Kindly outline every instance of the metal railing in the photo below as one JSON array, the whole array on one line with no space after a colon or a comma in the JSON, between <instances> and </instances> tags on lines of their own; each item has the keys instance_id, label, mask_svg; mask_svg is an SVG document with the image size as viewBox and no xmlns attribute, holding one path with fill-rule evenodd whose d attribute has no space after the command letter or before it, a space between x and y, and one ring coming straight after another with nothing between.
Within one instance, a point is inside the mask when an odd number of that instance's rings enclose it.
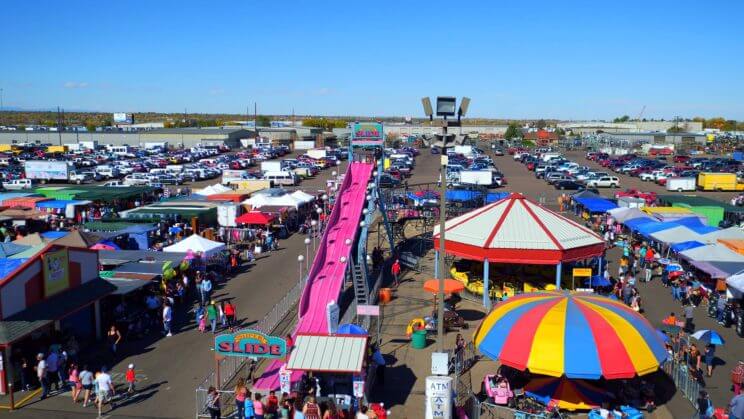
<instances>
[{"instance_id":1,"label":"metal railing","mask_svg":"<svg viewBox=\"0 0 744 419\"><path fill-rule=\"evenodd\" d=\"M473 342L469 342L463 349L462 351L458 352L454 349L448 349L449 359L450 363L449 367L456 375L460 375L471 367L477 362L479 358Z\"/></svg>"},{"instance_id":2,"label":"metal railing","mask_svg":"<svg viewBox=\"0 0 744 419\"><path fill-rule=\"evenodd\" d=\"M206 392L209 387L215 385L220 391L226 385L234 379L236 375L243 369L247 362L251 362L255 368L255 362L249 358L235 357L225 357L218 361L219 377L217 377L217 369L213 370L198 384L196 389L197 399L196 405L197 409L197 418L200 417L200 394L204 395L204 401L206 401ZM269 334L275 329L298 302L308 278L304 276L254 327L264 333Z\"/></svg>"},{"instance_id":3,"label":"metal railing","mask_svg":"<svg viewBox=\"0 0 744 419\"><path fill-rule=\"evenodd\" d=\"M677 361L667 361L662 368L668 374L675 384L676 388L681 392L686 399L692 403L693 407L697 407L697 399L699 395L699 391L704 388L701 384L691 373L687 365Z\"/></svg>"}]
</instances>

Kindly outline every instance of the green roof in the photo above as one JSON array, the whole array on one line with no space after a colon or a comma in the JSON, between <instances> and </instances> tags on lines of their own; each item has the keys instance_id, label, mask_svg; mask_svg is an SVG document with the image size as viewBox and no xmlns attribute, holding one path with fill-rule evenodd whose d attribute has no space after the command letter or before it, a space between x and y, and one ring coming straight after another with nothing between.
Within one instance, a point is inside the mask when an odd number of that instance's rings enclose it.
<instances>
[{"instance_id":1,"label":"green roof","mask_svg":"<svg viewBox=\"0 0 744 419\"><path fill-rule=\"evenodd\" d=\"M140 226L144 224L140 223L120 221L113 221L109 222L103 221L94 221L90 222L83 223L83 228L87 229L91 231L117 231L122 230L129 227L136 226Z\"/></svg>"},{"instance_id":2,"label":"green roof","mask_svg":"<svg viewBox=\"0 0 744 419\"><path fill-rule=\"evenodd\" d=\"M115 187L89 186L91 187L80 188L76 187L76 189L82 189L83 191L75 196L76 199L81 199L95 201L111 202L115 200L120 200L137 198L144 194L154 191L154 188L143 186Z\"/></svg>"},{"instance_id":3,"label":"green roof","mask_svg":"<svg viewBox=\"0 0 744 419\"><path fill-rule=\"evenodd\" d=\"M733 206L727 203L706 197L695 195L673 195L660 195L657 199L670 205L679 204L685 204L694 207L701 207L705 206L712 207L719 207L723 208L725 212L739 213L744 212L744 207Z\"/></svg>"}]
</instances>

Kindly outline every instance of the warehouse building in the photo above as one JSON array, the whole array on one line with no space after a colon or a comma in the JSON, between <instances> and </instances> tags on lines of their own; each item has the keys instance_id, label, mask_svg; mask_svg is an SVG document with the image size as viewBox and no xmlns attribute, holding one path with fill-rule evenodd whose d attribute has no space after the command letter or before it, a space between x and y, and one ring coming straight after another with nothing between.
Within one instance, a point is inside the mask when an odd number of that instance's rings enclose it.
<instances>
[{"instance_id":1,"label":"warehouse building","mask_svg":"<svg viewBox=\"0 0 744 419\"><path fill-rule=\"evenodd\" d=\"M39 131L0 131L0 144L18 144L22 143L45 144L73 144L83 141L96 141L102 145L119 145L139 146L146 143L161 142L166 142L173 146L193 147L202 144L214 144L221 141L231 147L239 147L241 139L255 138L255 132L238 128L172 128L133 132L61 132Z\"/></svg>"}]
</instances>

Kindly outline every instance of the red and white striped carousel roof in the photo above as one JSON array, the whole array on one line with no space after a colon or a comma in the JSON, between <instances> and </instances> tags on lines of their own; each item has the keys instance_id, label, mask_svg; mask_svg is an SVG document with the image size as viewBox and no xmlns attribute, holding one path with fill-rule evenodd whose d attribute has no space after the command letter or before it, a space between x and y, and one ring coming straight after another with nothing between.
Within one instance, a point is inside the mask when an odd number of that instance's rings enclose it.
<instances>
[{"instance_id":1,"label":"red and white striped carousel roof","mask_svg":"<svg viewBox=\"0 0 744 419\"><path fill-rule=\"evenodd\" d=\"M596 234L589 229L527 199L522 194L514 193L506 198L447 221L445 225L445 249L447 253L470 259L527 264L556 264L563 261L572 261L589 258L601 255L605 247L604 241ZM434 231L435 249L439 246L439 227L435 226Z\"/></svg>"}]
</instances>

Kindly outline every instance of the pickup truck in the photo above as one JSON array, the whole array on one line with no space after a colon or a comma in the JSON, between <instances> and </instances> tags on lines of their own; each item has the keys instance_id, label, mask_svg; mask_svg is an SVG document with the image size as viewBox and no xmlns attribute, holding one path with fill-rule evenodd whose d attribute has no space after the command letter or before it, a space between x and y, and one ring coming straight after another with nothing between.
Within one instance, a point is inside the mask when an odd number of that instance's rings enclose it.
<instances>
[{"instance_id":1,"label":"pickup truck","mask_svg":"<svg viewBox=\"0 0 744 419\"><path fill-rule=\"evenodd\" d=\"M109 181L99 186L106 187L128 187L129 185L124 184L122 181Z\"/></svg>"},{"instance_id":2,"label":"pickup truck","mask_svg":"<svg viewBox=\"0 0 744 419\"><path fill-rule=\"evenodd\" d=\"M3 187L8 190L15 190L32 189L32 181L29 179L17 179L1 183Z\"/></svg>"}]
</instances>

